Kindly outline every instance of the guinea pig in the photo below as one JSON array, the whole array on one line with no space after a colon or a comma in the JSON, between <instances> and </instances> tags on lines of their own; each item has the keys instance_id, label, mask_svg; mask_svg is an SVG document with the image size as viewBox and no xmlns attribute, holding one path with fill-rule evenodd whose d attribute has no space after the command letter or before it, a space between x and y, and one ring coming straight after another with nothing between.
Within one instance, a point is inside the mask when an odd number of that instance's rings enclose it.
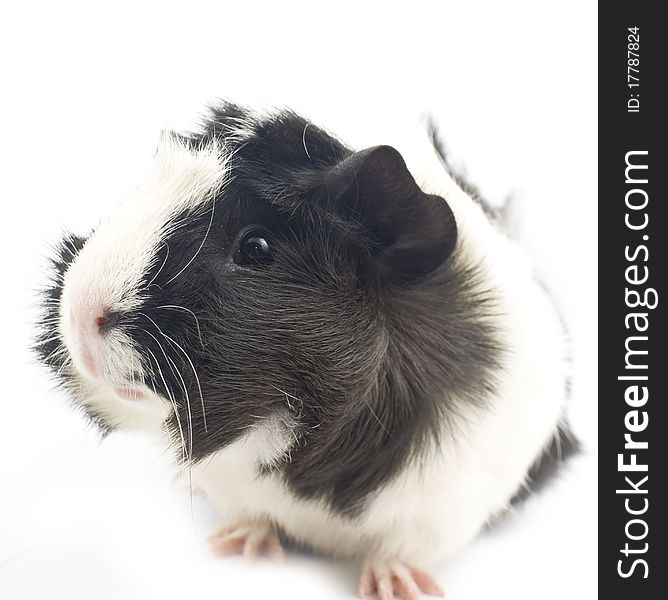
<instances>
[{"instance_id":1,"label":"guinea pig","mask_svg":"<svg viewBox=\"0 0 668 600\"><path fill-rule=\"evenodd\" d=\"M229 103L213 108L196 134L164 134L145 185L87 236L65 235L53 261L51 283L46 292L37 349L77 407L105 432L120 428L139 429L155 435L174 452L178 464L229 522L209 539L213 552L280 555L284 539L332 556L360 560L360 596L414 598L443 591L427 568L457 552L529 490L534 481L574 445L565 421L568 380L567 336L552 302L519 245L504 232L499 215L453 173L434 133L418 150L381 145L355 150L289 110L260 114Z\"/></svg>"}]
</instances>

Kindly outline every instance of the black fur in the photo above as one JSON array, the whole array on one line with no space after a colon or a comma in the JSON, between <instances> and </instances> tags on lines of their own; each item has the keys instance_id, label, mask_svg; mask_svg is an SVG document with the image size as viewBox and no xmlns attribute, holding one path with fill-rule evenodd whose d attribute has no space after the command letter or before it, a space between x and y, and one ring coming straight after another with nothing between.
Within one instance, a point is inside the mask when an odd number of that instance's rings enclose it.
<instances>
[{"instance_id":1,"label":"black fur","mask_svg":"<svg viewBox=\"0 0 668 600\"><path fill-rule=\"evenodd\" d=\"M200 132L184 139L196 148L217 138L233 153L230 181L213 201L195 213L180 215L145 283L145 303L139 311L119 316L117 324L137 341L152 372L147 384L174 400L177 410L168 425L177 440L180 436L177 414L183 430L186 454L196 462L238 439L251 427L271 415L295 424L295 442L288 455L277 463L258 465L258 474L280 473L296 495L326 500L338 512L351 515L362 508L369 494L398 474L407 461L438 440L443 423L451 422L451 434L456 435L457 415L466 404L483 404L495 387L495 378L505 351L494 328L495 290L481 291L477 265L464 264L458 252L456 223L445 200L420 191L395 149L380 147L354 153L328 134L288 111L261 119L232 104L215 108ZM250 227L265 230L277 253L274 263L257 267L237 264L238 238ZM72 376L62 365L55 320L61 285L59 277L47 294L47 326L38 349L46 362L66 380ZM77 240L71 253L63 251L53 268L62 275L84 240ZM196 253L196 259L179 275Z\"/></svg>"},{"instance_id":2,"label":"black fur","mask_svg":"<svg viewBox=\"0 0 668 600\"><path fill-rule=\"evenodd\" d=\"M50 261L50 283L43 291L41 300L43 317L38 326L38 335L35 350L42 361L48 366L58 372L62 365L62 353L64 349L58 335L57 322L59 315L59 308L62 291L62 278L74 258L84 245L86 238L70 234L66 234L55 249L53 257Z\"/></svg>"},{"instance_id":3,"label":"black fur","mask_svg":"<svg viewBox=\"0 0 668 600\"><path fill-rule=\"evenodd\" d=\"M435 121L430 116L427 120L427 129L433 145L446 171L453 181L470 197L479 204L485 213L491 220L496 221L499 219L499 212L481 193L478 187L470 181L466 175L455 168L450 159L450 155L446 148Z\"/></svg>"},{"instance_id":4,"label":"black fur","mask_svg":"<svg viewBox=\"0 0 668 600\"><path fill-rule=\"evenodd\" d=\"M516 506L525 500L532 494L541 490L554 481L563 463L581 452L581 444L571 431L566 422L560 428L548 446L531 468L528 475L526 484L520 488L510 501L511 506Z\"/></svg>"}]
</instances>

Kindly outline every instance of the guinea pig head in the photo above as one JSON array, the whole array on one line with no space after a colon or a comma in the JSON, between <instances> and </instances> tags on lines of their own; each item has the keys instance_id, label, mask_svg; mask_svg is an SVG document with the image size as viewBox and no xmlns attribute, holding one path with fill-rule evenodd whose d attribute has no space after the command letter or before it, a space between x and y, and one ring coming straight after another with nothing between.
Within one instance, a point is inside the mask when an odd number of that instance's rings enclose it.
<instances>
[{"instance_id":1,"label":"guinea pig head","mask_svg":"<svg viewBox=\"0 0 668 600\"><path fill-rule=\"evenodd\" d=\"M443 198L422 192L397 151L387 145L354 152L293 114L242 122L230 110L217 113L202 133L191 137L165 136L158 149L152 171L144 187L86 238L65 237L53 265L53 284L46 292L44 328L37 348L80 405L105 428L123 424L107 417L115 411L105 405L138 405L156 398L165 405L166 425L188 449L186 459L198 460L238 439L254 425L279 417L298 431L317 428L323 416L349 413L378 383L389 340L387 319L393 296L417 286L447 261L456 246L457 230L452 212Z\"/></svg>"}]
</instances>

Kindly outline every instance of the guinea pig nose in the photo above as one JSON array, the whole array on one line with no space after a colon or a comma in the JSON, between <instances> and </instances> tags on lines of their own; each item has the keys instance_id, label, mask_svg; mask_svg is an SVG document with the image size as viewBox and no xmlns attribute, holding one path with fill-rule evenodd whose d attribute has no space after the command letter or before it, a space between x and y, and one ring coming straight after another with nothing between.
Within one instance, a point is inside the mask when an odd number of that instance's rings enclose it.
<instances>
[{"instance_id":1,"label":"guinea pig nose","mask_svg":"<svg viewBox=\"0 0 668 600\"><path fill-rule=\"evenodd\" d=\"M95 320L97 325L100 332L101 333L108 331L114 327L118 322L120 317L119 313L109 311L105 311L102 316L98 316Z\"/></svg>"}]
</instances>

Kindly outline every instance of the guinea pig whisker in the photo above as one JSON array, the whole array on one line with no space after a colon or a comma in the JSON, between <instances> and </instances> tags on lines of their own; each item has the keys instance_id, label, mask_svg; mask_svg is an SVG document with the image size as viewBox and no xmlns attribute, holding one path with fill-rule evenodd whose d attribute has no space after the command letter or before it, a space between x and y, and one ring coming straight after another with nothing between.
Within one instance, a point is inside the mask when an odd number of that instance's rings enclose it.
<instances>
[{"instance_id":1,"label":"guinea pig whisker","mask_svg":"<svg viewBox=\"0 0 668 600\"><path fill-rule=\"evenodd\" d=\"M165 358L169 367L173 374L179 377L183 382L183 379L175 364L168 356L163 346L155 336L145 329L143 331L149 335L155 341ZM190 461L192 458L192 416L187 391L183 383L186 401L189 430L189 442L188 446L190 451L187 453ZM175 407L177 403L174 401Z\"/></svg>"},{"instance_id":2,"label":"guinea pig whisker","mask_svg":"<svg viewBox=\"0 0 668 600\"><path fill-rule=\"evenodd\" d=\"M188 423L189 437L189 454L192 458L192 418L191 414L189 396L185 382L175 362L171 358L167 357L168 362L172 371L176 374L180 381L182 390L183 390L186 402L187 410Z\"/></svg>"},{"instance_id":3,"label":"guinea pig whisker","mask_svg":"<svg viewBox=\"0 0 668 600\"><path fill-rule=\"evenodd\" d=\"M183 348L176 341L166 334L162 333L164 337L181 351L187 360L192 370L197 384L200 397L202 411L203 421L205 433L208 433L208 430L206 418L206 414L202 390L199 377L197 373L193 363L189 356Z\"/></svg>"},{"instance_id":4,"label":"guinea pig whisker","mask_svg":"<svg viewBox=\"0 0 668 600\"><path fill-rule=\"evenodd\" d=\"M202 391L201 388L200 381L192 361L184 349L172 338L163 332L162 330L152 318L144 313L137 313L149 320L166 340L178 348L184 355L188 361L193 372L196 380L200 397L203 414L203 419L205 432L207 432L206 416ZM189 399L183 378L179 371L179 375L184 386L184 391L186 394L186 399L190 424L190 434L191 456L192 458L192 417Z\"/></svg>"},{"instance_id":5,"label":"guinea pig whisker","mask_svg":"<svg viewBox=\"0 0 668 600\"><path fill-rule=\"evenodd\" d=\"M138 380L141 376L135 369L135 352L131 352L131 381L132 387L136 389L140 386L138 384ZM140 362L140 367L142 366Z\"/></svg>"},{"instance_id":6,"label":"guinea pig whisker","mask_svg":"<svg viewBox=\"0 0 668 600\"><path fill-rule=\"evenodd\" d=\"M180 379L185 397L187 410L188 434L187 464L189 485L191 518L194 520L193 487L192 482L192 457L193 437L192 414L188 391L181 373L175 363L167 354L164 348L153 334L144 329L145 333L152 337L162 352L172 371ZM150 321L163 336L168 339L157 324L147 315L143 313L138 313ZM174 406L175 414L179 423L184 449L185 447L185 440L183 440L183 431L178 420L178 412L175 401Z\"/></svg>"},{"instance_id":7,"label":"guinea pig whisker","mask_svg":"<svg viewBox=\"0 0 668 600\"><path fill-rule=\"evenodd\" d=\"M303 401L299 398L287 392L276 386L273 385L271 386L285 396L286 402L292 413L296 413L296 418L301 417L303 410ZM300 404L300 408L298 412L295 409L293 405L290 401L290 399L297 401Z\"/></svg>"},{"instance_id":8,"label":"guinea pig whisker","mask_svg":"<svg viewBox=\"0 0 668 600\"><path fill-rule=\"evenodd\" d=\"M192 479L192 469L191 465L192 461L192 442L193 438L192 419L189 397L185 383L178 368L172 359L168 358L170 365L172 365L181 382L186 400L188 418L189 440L189 455L190 459L187 466L188 471L188 475L190 498L190 503L191 517L194 519L193 490Z\"/></svg>"},{"instance_id":9,"label":"guinea pig whisker","mask_svg":"<svg viewBox=\"0 0 668 600\"><path fill-rule=\"evenodd\" d=\"M163 269L166 263L169 256L170 250L168 242L163 243L166 247L167 251L164 259L161 266L160 267L146 287L150 289L150 287L161 272Z\"/></svg>"},{"instance_id":10,"label":"guinea pig whisker","mask_svg":"<svg viewBox=\"0 0 668 600\"><path fill-rule=\"evenodd\" d=\"M159 395L156 388L156 382L157 378L153 369L152 365L149 360L148 368L150 379L150 383L154 393L157 397ZM182 460L186 463L186 459L185 444L184 437L181 430L181 439L182 439L181 448ZM180 422L176 413L176 407L170 396L170 402L174 408L177 421L180 431L181 429ZM149 347L145 349L151 354L159 369L160 369L155 356L150 350Z\"/></svg>"},{"instance_id":11,"label":"guinea pig whisker","mask_svg":"<svg viewBox=\"0 0 668 600\"><path fill-rule=\"evenodd\" d=\"M212 200L211 217L206 231L203 239L200 245L193 256L184 267L165 283L166 285L172 282L188 268L199 254L208 238L209 234L211 230L214 218L215 208L215 195L212 195Z\"/></svg>"},{"instance_id":12,"label":"guinea pig whisker","mask_svg":"<svg viewBox=\"0 0 668 600\"><path fill-rule=\"evenodd\" d=\"M195 321L198 333L198 336L202 349L204 349L204 344L201 330L199 320L195 313L191 310L181 306L177 305L162 305L155 308L162 309L181 310L186 312L192 315Z\"/></svg>"},{"instance_id":13,"label":"guinea pig whisker","mask_svg":"<svg viewBox=\"0 0 668 600\"><path fill-rule=\"evenodd\" d=\"M393 437L392 433L391 433L377 415L371 406L366 398L367 397L364 397L364 401L372 415L382 428L388 435L388 436Z\"/></svg>"},{"instance_id":14,"label":"guinea pig whisker","mask_svg":"<svg viewBox=\"0 0 668 600\"><path fill-rule=\"evenodd\" d=\"M177 423L181 439L181 447L183 458L187 461L188 459L186 449L185 436L183 430L176 403L170 388L168 386L158 360L154 353L146 345L145 349L153 359L158 370L158 372L165 388L169 401L172 405ZM148 331L142 329L144 332L153 337ZM154 390L155 392L155 385Z\"/></svg>"}]
</instances>

